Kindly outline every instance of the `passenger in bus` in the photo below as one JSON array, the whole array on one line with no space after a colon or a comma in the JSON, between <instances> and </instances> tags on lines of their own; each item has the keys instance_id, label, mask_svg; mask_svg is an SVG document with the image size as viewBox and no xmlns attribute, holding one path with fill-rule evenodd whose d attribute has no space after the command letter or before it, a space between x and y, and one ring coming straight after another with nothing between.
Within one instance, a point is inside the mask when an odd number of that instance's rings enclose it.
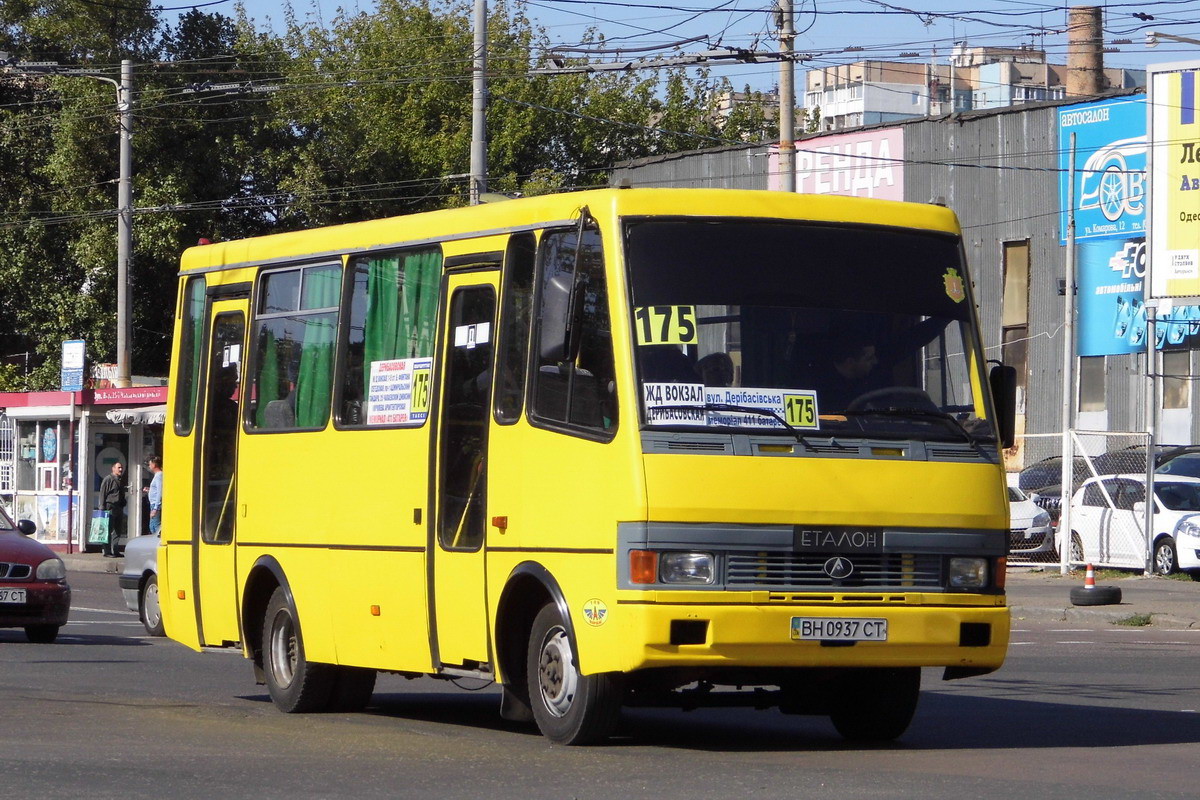
<instances>
[{"instance_id":1,"label":"passenger in bus","mask_svg":"<svg viewBox=\"0 0 1200 800\"><path fill-rule=\"evenodd\" d=\"M733 385L735 372L732 359L726 352L718 351L701 358L696 365L695 370L704 385L710 387L729 387Z\"/></svg>"},{"instance_id":2,"label":"passenger in bus","mask_svg":"<svg viewBox=\"0 0 1200 800\"><path fill-rule=\"evenodd\" d=\"M643 345L638 348L639 363L643 382L658 383L697 383L697 375L690 359L675 345Z\"/></svg>"}]
</instances>

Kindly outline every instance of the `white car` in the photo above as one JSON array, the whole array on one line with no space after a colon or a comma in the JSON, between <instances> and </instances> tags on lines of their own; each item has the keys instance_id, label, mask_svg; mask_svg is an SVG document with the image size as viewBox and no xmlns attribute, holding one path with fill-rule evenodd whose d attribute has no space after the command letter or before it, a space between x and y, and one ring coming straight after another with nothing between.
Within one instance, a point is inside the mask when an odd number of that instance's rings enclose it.
<instances>
[{"instance_id":1,"label":"white car","mask_svg":"<svg viewBox=\"0 0 1200 800\"><path fill-rule=\"evenodd\" d=\"M1049 513L1031 500L1021 489L1010 486L1008 490L1010 514L1009 553L1021 557L1054 552L1053 529Z\"/></svg>"},{"instance_id":2,"label":"white car","mask_svg":"<svg viewBox=\"0 0 1200 800\"><path fill-rule=\"evenodd\" d=\"M1121 474L1094 477L1084 482L1071 501L1072 559L1118 567L1139 568L1144 565L1145 474ZM1200 478L1162 475L1155 480L1155 507L1153 515L1153 566L1156 573L1164 575L1182 570L1195 580L1200 580Z\"/></svg>"}]
</instances>

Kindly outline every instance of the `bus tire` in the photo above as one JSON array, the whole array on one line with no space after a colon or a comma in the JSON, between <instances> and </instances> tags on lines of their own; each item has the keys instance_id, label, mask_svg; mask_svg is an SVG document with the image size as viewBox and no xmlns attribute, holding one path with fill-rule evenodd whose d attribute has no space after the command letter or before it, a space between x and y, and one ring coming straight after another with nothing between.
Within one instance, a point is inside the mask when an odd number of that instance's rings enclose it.
<instances>
[{"instance_id":1,"label":"bus tire","mask_svg":"<svg viewBox=\"0 0 1200 800\"><path fill-rule=\"evenodd\" d=\"M532 624L527 655L527 675L530 704L534 719L541 733L553 742L565 745L583 745L603 739L614 731L619 720L623 697L623 682L618 674L608 673L582 676L576 664L570 634L555 605L548 604L539 611Z\"/></svg>"},{"instance_id":2,"label":"bus tire","mask_svg":"<svg viewBox=\"0 0 1200 800\"><path fill-rule=\"evenodd\" d=\"M299 621L288 592L282 587L276 587L268 603L263 626L263 672L270 696L277 708L286 713L302 713L322 711L328 709L334 685L335 668L331 665L308 662L304 654L303 639Z\"/></svg>"},{"instance_id":3,"label":"bus tire","mask_svg":"<svg viewBox=\"0 0 1200 800\"><path fill-rule=\"evenodd\" d=\"M915 667L900 668L880 668L856 670L844 679L830 718L837 731L847 740L865 742L881 742L896 739L906 731L913 717L919 697L920 685L920 669Z\"/></svg>"},{"instance_id":4,"label":"bus tire","mask_svg":"<svg viewBox=\"0 0 1200 800\"><path fill-rule=\"evenodd\" d=\"M372 669L344 666L333 667L336 672L328 710L340 713L351 713L361 711L368 705L372 697L376 681L377 671Z\"/></svg>"}]
</instances>

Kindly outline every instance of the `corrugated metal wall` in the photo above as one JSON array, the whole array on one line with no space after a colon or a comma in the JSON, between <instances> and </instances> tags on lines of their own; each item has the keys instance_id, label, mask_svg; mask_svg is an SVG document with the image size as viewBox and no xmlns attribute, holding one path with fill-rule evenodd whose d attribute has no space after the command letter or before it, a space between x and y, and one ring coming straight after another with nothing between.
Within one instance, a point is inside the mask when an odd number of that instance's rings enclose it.
<instances>
[{"instance_id":1,"label":"corrugated metal wall","mask_svg":"<svg viewBox=\"0 0 1200 800\"><path fill-rule=\"evenodd\" d=\"M1058 287L1065 274L1065 248L1059 244L1059 180L1058 103L1040 103L992 111L929 119L917 119L890 126L904 128L905 198L913 202L943 202L960 216L988 358L1000 358L1004 243L1029 240L1030 268L1025 431L1029 433L1058 432L1061 420L1064 299ZM767 188L767 147L756 146L670 155L617 165L612 182L628 179L633 186ZM1144 424L1144 355L1107 356L1107 426L1109 430L1139 430ZM1200 415L1193 415L1193 442L1200 433ZM1200 398L1200 384L1192 390L1193 409Z\"/></svg>"}]
</instances>

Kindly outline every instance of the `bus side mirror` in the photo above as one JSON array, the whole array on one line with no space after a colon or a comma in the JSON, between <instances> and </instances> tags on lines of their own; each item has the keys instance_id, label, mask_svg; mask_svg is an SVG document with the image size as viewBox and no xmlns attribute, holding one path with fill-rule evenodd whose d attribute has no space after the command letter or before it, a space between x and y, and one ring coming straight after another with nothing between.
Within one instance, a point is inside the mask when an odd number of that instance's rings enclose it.
<instances>
[{"instance_id":1,"label":"bus side mirror","mask_svg":"<svg viewBox=\"0 0 1200 800\"><path fill-rule=\"evenodd\" d=\"M989 373L989 382L993 397L993 406L995 410L1002 448L1009 448L1013 446L1015 438L1016 392L1017 377L1015 367L996 364Z\"/></svg>"}]
</instances>

